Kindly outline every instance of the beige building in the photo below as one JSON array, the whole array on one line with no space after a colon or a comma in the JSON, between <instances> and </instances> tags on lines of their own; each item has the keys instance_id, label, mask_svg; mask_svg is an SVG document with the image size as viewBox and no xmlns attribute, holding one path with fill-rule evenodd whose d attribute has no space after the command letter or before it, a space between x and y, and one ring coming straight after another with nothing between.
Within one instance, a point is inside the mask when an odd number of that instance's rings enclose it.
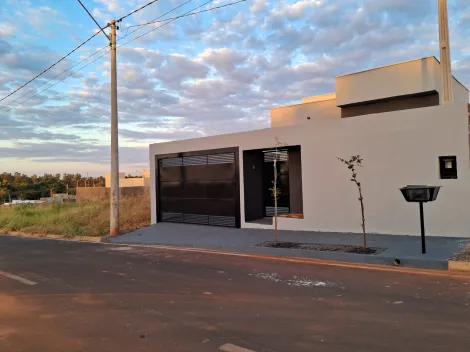
<instances>
[{"instance_id":1,"label":"beige building","mask_svg":"<svg viewBox=\"0 0 470 352\"><path fill-rule=\"evenodd\" d=\"M125 173L119 173L119 186L120 188L131 187L139 187L148 186L148 184L150 176L150 171L148 170L142 170L141 173L141 177L135 178L127 178L125 177ZM105 187L110 187L111 177L110 173L106 173L105 176Z\"/></svg>"},{"instance_id":2,"label":"beige building","mask_svg":"<svg viewBox=\"0 0 470 352\"><path fill-rule=\"evenodd\" d=\"M468 110L469 91L457 80L453 79L453 104L442 104L440 64L434 56L336 77L336 91L330 94L302 99L299 104L271 109L271 127L267 129L150 145L152 223L166 221L249 228L272 228L273 201L271 194L274 158L278 175L278 187L281 191L278 207L281 213L297 215L279 218L279 229L343 232L361 232L361 218L357 190L350 180L350 172L336 159L359 155L365 160L358 176L363 188L367 231L371 233L416 235L420 233L418 204L406 203L398 188L411 184L443 186L436 201L425 205L426 231L430 235L470 237L470 164ZM276 154L273 148L277 140L280 146Z\"/></svg>"}]
</instances>

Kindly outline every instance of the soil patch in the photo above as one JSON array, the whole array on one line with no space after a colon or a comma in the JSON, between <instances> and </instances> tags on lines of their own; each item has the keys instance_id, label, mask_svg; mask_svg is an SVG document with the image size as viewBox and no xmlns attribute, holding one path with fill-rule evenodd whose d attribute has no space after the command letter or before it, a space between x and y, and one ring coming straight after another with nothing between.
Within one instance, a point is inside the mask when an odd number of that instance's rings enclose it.
<instances>
[{"instance_id":1,"label":"soil patch","mask_svg":"<svg viewBox=\"0 0 470 352\"><path fill-rule=\"evenodd\" d=\"M470 249L467 249L457 255L453 258L451 259L455 261L470 262Z\"/></svg>"},{"instance_id":2,"label":"soil patch","mask_svg":"<svg viewBox=\"0 0 470 352\"><path fill-rule=\"evenodd\" d=\"M268 241L259 244L256 246L263 247L278 248L289 249L306 250L319 251L338 252L358 254L376 254L382 252L386 248L370 247L365 248L361 246L347 245L323 244L310 243L280 242Z\"/></svg>"}]
</instances>

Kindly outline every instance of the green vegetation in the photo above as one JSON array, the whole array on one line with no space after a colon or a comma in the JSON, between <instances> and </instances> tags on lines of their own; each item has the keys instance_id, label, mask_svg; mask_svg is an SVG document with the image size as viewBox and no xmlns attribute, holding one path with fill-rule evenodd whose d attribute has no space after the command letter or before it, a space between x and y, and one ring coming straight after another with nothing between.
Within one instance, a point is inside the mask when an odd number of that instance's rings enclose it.
<instances>
[{"instance_id":1,"label":"green vegetation","mask_svg":"<svg viewBox=\"0 0 470 352\"><path fill-rule=\"evenodd\" d=\"M92 202L80 205L76 204L47 204L39 205L25 204L0 208L0 232L18 231L31 233L52 234L66 236L103 236L109 234L109 218L110 212L109 201ZM122 197L120 201L120 219L121 233L126 233L148 225L150 224L150 201L148 195L144 196L143 195L132 197Z\"/></svg>"},{"instance_id":2,"label":"green vegetation","mask_svg":"<svg viewBox=\"0 0 470 352\"><path fill-rule=\"evenodd\" d=\"M68 188L70 194L75 194L75 187L83 187L104 186L104 177L99 177L95 178L91 177L83 177L79 174L68 174L66 173L61 176L60 174L45 174L42 176L32 175L34 176L28 176L17 172L13 174L9 173L0 173L0 204L4 202L8 202L9 198L27 200L36 200L42 197L50 197L51 189L55 193L66 193Z\"/></svg>"}]
</instances>

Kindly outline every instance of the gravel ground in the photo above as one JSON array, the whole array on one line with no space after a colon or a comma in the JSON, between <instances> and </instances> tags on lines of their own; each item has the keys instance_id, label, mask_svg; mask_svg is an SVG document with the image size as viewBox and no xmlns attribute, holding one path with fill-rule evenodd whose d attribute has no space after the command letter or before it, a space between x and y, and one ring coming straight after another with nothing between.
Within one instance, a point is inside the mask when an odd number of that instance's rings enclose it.
<instances>
[{"instance_id":1,"label":"gravel ground","mask_svg":"<svg viewBox=\"0 0 470 352\"><path fill-rule=\"evenodd\" d=\"M339 252L361 254L376 254L382 252L385 248L369 247L365 248L361 246L345 245L320 244L310 243L283 242L267 241L259 244L256 246L264 247L277 248L292 249L309 250L320 251Z\"/></svg>"},{"instance_id":2,"label":"gravel ground","mask_svg":"<svg viewBox=\"0 0 470 352\"><path fill-rule=\"evenodd\" d=\"M453 258L451 259L457 261L470 262L470 248L467 248L467 249L457 255Z\"/></svg>"}]
</instances>

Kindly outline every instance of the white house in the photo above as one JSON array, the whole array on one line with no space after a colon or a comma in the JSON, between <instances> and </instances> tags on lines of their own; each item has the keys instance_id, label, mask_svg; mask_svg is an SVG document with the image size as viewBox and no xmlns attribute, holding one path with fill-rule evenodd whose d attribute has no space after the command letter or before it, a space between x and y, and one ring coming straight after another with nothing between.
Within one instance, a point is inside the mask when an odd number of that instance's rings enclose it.
<instances>
[{"instance_id":1,"label":"white house","mask_svg":"<svg viewBox=\"0 0 470 352\"><path fill-rule=\"evenodd\" d=\"M296 213L296 218L280 217L279 229L345 232L361 232L361 215L356 186L350 181L350 172L336 157L348 158L353 155L362 155L364 167L360 169L358 177L363 186L367 233L417 235L420 231L418 204L406 203L398 188L411 184L443 186L436 201L425 205L426 231L430 235L470 237L470 167L468 109L469 92L457 79L453 79L453 104L442 104L440 64L434 56L336 77L336 93L306 98L299 104L271 109L271 127L267 129L150 145L152 223L167 221L248 228L272 228L272 212L273 148L277 139L282 145L278 163L280 196L279 208L282 213Z\"/></svg>"}]
</instances>

